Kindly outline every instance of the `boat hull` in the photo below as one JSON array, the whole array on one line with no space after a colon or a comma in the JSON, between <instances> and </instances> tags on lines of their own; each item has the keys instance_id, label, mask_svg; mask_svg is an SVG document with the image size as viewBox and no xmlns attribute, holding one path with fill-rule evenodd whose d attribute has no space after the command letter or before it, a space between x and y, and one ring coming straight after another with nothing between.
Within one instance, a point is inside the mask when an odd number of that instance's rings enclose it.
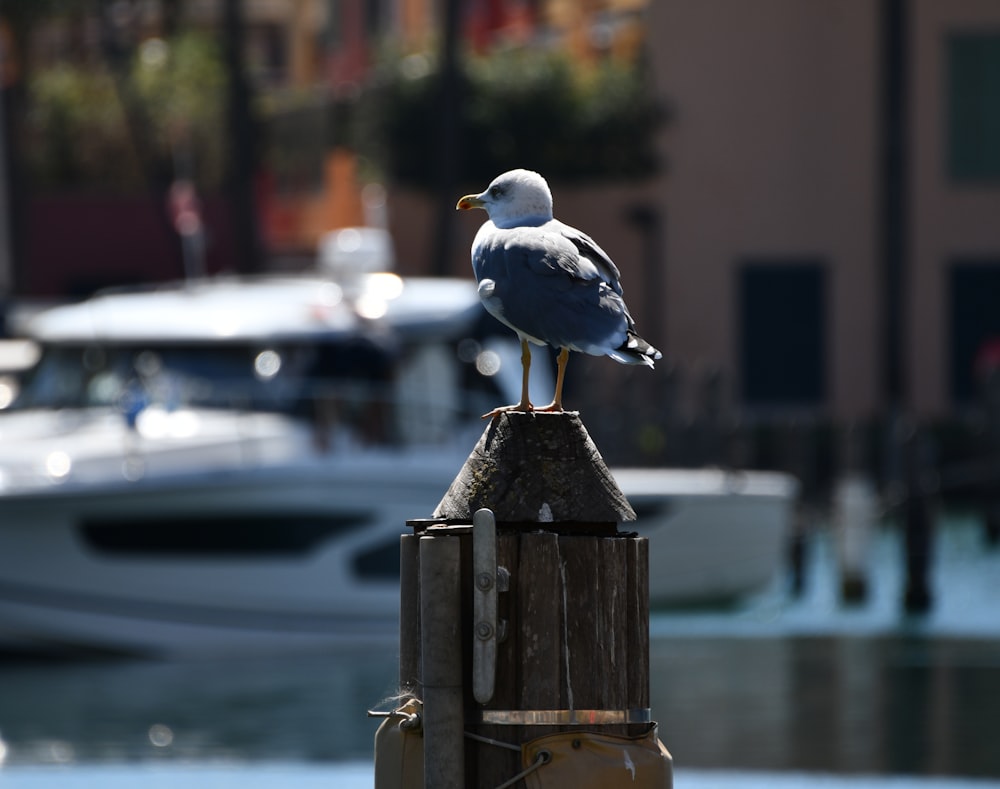
<instances>
[{"instance_id":1,"label":"boat hull","mask_svg":"<svg viewBox=\"0 0 1000 789\"><path fill-rule=\"evenodd\" d=\"M318 650L353 640L393 640L398 632L398 543L407 519L428 517L450 481L448 462L428 458L379 471L373 463L337 469L308 466L173 478L117 490L83 490L53 495L0 499L0 644L21 649L82 649L163 657ZM753 473L735 477L717 472L622 470L615 475L640 517L634 528L650 540L650 602L655 606L717 603L738 598L771 582L779 566L788 531L795 485L771 475L764 487ZM273 533L262 541L251 534L253 527Z\"/></svg>"},{"instance_id":2,"label":"boat hull","mask_svg":"<svg viewBox=\"0 0 1000 789\"><path fill-rule=\"evenodd\" d=\"M328 469L307 466L165 479L124 489L56 492L52 495L0 499L0 643L21 648L81 648L163 656L246 651L257 653L321 647L357 638L394 637L398 613L398 541L408 518L429 516L450 478L431 463L402 475L399 465L379 475L373 467L334 474Z\"/></svg>"},{"instance_id":3,"label":"boat hull","mask_svg":"<svg viewBox=\"0 0 1000 789\"><path fill-rule=\"evenodd\" d=\"M650 602L653 607L700 606L731 603L771 584L782 567L790 537L798 484L788 475L765 472L731 472L715 470L668 470L620 469L614 474L637 514L636 531L649 539Z\"/></svg>"}]
</instances>

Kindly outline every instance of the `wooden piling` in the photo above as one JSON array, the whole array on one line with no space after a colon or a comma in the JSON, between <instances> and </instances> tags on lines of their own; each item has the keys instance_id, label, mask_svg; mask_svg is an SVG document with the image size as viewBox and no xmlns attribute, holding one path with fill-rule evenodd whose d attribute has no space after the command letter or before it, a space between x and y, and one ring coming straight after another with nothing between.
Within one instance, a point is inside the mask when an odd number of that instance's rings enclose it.
<instances>
[{"instance_id":1,"label":"wooden piling","mask_svg":"<svg viewBox=\"0 0 1000 789\"><path fill-rule=\"evenodd\" d=\"M916 426L912 426L907 435L904 444L907 493L904 510L905 585L903 604L907 614L926 614L932 608L933 596L929 579L933 545L933 522L930 505L932 490L930 482L931 470L927 455L929 450L925 439Z\"/></svg>"},{"instance_id":2,"label":"wooden piling","mask_svg":"<svg viewBox=\"0 0 1000 789\"><path fill-rule=\"evenodd\" d=\"M529 533L503 529L498 539L498 562L512 574L510 591L501 596L500 614L507 623L506 639L499 645L494 697L482 705L466 699L467 731L493 742L470 739L466 746L467 780L470 786L498 786L520 771L520 753L493 743L517 746L533 738L579 727L608 734L635 735L648 728L648 585L646 540L634 537L596 537L548 530ZM470 632L463 640L470 645L475 635Z\"/></svg>"},{"instance_id":3,"label":"wooden piling","mask_svg":"<svg viewBox=\"0 0 1000 789\"><path fill-rule=\"evenodd\" d=\"M412 534L403 534L400 539L400 577L399 688L401 693L413 692L420 685L421 672L420 583L419 570L419 536Z\"/></svg>"},{"instance_id":4,"label":"wooden piling","mask_svg":"<svg viewBox=\"0 0 1000 789\"><path fill-rule=\"evenodd\" d=\"M460 655L448 671L456 671L463 688L464 786L500 786L526 768L520 745L543 736L563 732L587 732L628 737L649 733L648 552L646 539L619 531L618 524L636 517L576 414L505 413L493 420L430 520L410 522L421 541L419 577L427 573L424 540L449 541L462 566L458 577ZM475 639L489 636L492 629L473 622L472 519L479 508L489 508L496 520L496 564L508 571L497 603L499 642L496 648L495 680L492 699L475 701L471 665ZM446 682L440 671L441 651L427 646L428 638L447 637L448 628L433 624L449 606L426 598L428 586L421 580L418 629L423 644L421 672L425 722L434 715L428 685ZM450 785L428 765L439 758L427 731L424 744L426 789ZM401 646L401 679L414 673L412 650ZM413 603L403 603L402 618L415 616ZM404 547L402 561L413 561L413 551ZM413 634L413 623L403 623L401 633ZM404 582L416 573L403 567ZM428 636L430 628L438 628L441 636Z\"/></svg>"},{"instance_id":5,"label":"wooden piling","mask_svg":"<svg viewBox=\"0 0 1000 789\"><path fill-rule=\"evenodd\" d=\"M422 696L424 707L423 729L425 754L433 754L433 758L425 758L424 766L425 786L437 789L462 789L466 786L464 764L464 706L461 600L459 542L447 536L421 536L419 543L420 578Z\"/></svg>"}]
</instances>

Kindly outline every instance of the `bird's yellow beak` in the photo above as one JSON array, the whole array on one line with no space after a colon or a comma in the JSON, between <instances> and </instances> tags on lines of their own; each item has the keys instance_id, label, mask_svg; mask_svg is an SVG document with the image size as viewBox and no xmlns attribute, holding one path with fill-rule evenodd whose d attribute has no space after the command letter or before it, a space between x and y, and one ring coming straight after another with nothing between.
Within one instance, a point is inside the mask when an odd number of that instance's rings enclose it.
<instances>
[{"instance_id":1,"label":"bird's yellow beak","mask_svg":"<svg viewBox=\"0 0 1000 789\"><path fill-rule=\"evenodd\" d=\"M460 198L456 206L456 210L465 210L484 207L484 201L476 195L467 195Z\"/></svg>"}]
</instances>

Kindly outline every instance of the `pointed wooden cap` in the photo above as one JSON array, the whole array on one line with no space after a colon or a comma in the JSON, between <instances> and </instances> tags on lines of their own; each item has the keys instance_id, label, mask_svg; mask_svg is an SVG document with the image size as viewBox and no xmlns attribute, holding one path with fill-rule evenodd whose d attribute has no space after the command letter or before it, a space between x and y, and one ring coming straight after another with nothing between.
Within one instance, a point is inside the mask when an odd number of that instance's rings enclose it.
<instances>
[{"instance_id":1,"label":"pointed wooden cap","mask_svg":"<svg viewBox=\"0 0 1000 789\"><path fill-rule=\"evenodd\" d=\"M635 513L616 483L577 414L572 412L546 413L504 412L492 420L434 513L434 518L468 521L479 508L489 507L499 522L540 522L616 523L635 520Z\"/></svg>"}]
</instances>

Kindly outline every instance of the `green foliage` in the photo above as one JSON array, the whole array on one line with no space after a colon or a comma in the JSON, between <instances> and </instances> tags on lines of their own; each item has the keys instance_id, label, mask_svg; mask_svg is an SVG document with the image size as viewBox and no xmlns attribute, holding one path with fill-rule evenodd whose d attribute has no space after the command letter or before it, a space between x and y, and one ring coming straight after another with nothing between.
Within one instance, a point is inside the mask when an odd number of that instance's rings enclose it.
<instances>
[{"instance_id":1,"label":"green foliage","mask_svg":"<svg viewBox=\"0 0 1000 789\"><path fill-rule=\"evenodd\" d=\"M113 80L107 72L82 71L70 65L61 64L34 74L29 87L28 143L25 147L34 181L41 186L79 186L97 181L107 186L123 188L136 184L138 168Z\"/></svg>"},{"instance_id":2,"label":"green foliage","mask_svg":"<svg viewBox=\"0 0 1000 789\"><path fill-rule=\"evenodd\" d=\"M458 170L461 180L474 183L487 182L500 172L517 167L535 169L555 180L570 182L640 179L649 175L658 168L655 135L665 118L662 109L652 96L638 67L609 63L581 68L561 54L518 51L476 59L463 72L460 79ZM379 78L361 97L358 115L358 146L372 158L383 163L389 177L398 182L422 188L433 186L437 164L441 75L433 63L412 55L382 70Z\"/></svg>"},{"instance_id":3,"label":"green foliage","mask_svg":"<svg viewBox=\"0 0 1000 789\"><path fill-rule=\"evenodd\" d=\"M215 42L205 34L186 33L176 37L170 44L147 42L141 46L132 71L131 78L153 131L157 148L164 153L169 152L175 157L190 157L194 160L189 164L198 180L207 185L217 185L223 177L225 154L225 96L226 86L225 67Z\"/></svg>"},{"instance_id":4,"label":"green foliage","mask_svg":"<svg viewBox=\"0 0 1000 789\"><path fill-rule=\"evenodd\" d=\"M196 180L205 188L215 187L222 178L224 163L225 118L224 113L225 70L214 41L205 36L188 32L167 43L151 39L139 47L127 73L117 80L110 70L64 63L34 71L28 84L27 153L35 183L44 188L83 188L113 191L134 191L146 187L144 174L152 170L171 172L178 160L191 167ZM155 161L139 161L143 154Z\"/></svg>"},{"instance_id":5,"label":"green foliage","mask_svg":"<svg viewBox=\"0 0 1000 789\"><path fill-rule=\"evenodd\" d=\"M328 149L338 142L333 133L336 111L325 91L304 90L296 88L272 89L258 96L256 109L262 134L262 160L278 191L292 194L320 190L323 185L323 163Z\"/></svg>"}]
</instances>

